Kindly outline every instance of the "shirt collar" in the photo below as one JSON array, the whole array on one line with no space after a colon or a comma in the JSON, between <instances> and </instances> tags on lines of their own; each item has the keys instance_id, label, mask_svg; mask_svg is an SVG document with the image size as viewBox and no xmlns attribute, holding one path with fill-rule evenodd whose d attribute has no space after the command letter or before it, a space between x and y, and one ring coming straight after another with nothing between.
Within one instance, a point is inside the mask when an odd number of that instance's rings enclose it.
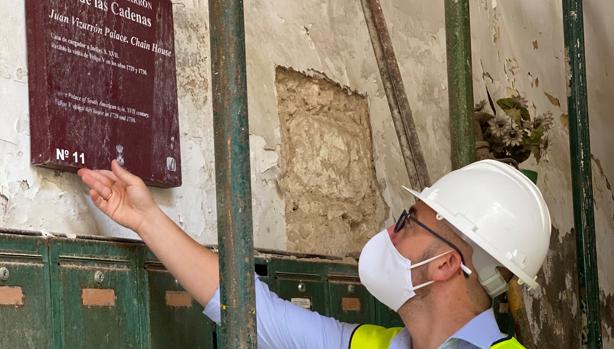
<instances>
[{"instance_id":1,"label":"shirt collar","mask_svg":"<svg viewBox=\"0 0 614 349\"><path fill-rule=\"evenodd\" d=\"M506 336L500 331L494 315L494 311L490 308L476 316L450 337L462 340L472 344L481 349L488 349L494 342Z\"/></svg>"},{"instance_id":2,"label":"shirt collar","mask_svg":"<svg viewBox=\"0 0 614 349\"><path fill-rule=\"evenodd\" d=\"M444 342L441 347L445 347L445 344L453 338L469 343L474 346L481 349L488 349L495 342L507 336L501 333L496 321L492 307L476 316ZM407 329L406 327L394 337L389 348L407 348L411 341L411 337Z\"/></svg>"}]
</instances>

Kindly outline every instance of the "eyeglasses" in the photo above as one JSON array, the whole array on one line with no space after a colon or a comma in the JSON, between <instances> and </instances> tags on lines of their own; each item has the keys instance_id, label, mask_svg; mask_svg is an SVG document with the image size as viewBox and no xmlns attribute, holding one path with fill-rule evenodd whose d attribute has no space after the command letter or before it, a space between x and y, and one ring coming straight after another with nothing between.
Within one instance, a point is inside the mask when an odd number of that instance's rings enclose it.
<instances>
[{"instance_id":1,"label":"eyeglasses","mask_svg":"<svg viewBox=\"0 0 614 349\"><path fill-rule=\"evenodd\" d=\"M446 239L441 235L417 219L414 214L414 209L410 208L409 210L403 210L396 223L394 229L394 233L396 234L404 228L407 221L410 220L442 241L454 250L457 251L460 256L461 260L461 268L466 278L471 274L470 269L465 266L464 256L458 247L451 242Z\"/></svg>"}]
</instances>

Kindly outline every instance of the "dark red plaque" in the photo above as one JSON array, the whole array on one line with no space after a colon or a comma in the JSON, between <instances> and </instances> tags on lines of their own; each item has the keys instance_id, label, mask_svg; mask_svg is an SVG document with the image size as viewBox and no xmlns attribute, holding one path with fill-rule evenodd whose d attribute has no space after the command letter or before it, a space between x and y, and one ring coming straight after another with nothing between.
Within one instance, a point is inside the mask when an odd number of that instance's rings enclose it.
<instances>
[{"instance_id":1,"label":"dark red plaque","mask_svg":"<svg viewBox=\"0 0 614 349\"><path fill-rule=\"evenodd\" d=\"M181 175L172 7L170 0L26 0L30 104L31 160L34 165L73 171L81 167L108 168L112 159L116 159L128 169L143 178L148 184L165 187L181 186Z\"/></svg>"}]
</instances>

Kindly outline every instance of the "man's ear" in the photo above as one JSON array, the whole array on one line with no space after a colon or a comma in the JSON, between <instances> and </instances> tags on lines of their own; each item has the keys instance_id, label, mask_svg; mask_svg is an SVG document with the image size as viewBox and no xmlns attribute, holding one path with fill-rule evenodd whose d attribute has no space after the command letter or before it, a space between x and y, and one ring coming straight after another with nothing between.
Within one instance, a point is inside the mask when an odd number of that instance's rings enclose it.
<instances>
[{"instance_id":1,"label":"man's ear","mask_svg":"<svg viewBox=\"0 0 614 349\"><path fill-rule=\"evenodd\" d=\"M462 261L458 252L454 251L437 259L431 263L431 275L430 279L434 281L445 281L461 273L461 265Z\"/></svg>"}]
</instances>

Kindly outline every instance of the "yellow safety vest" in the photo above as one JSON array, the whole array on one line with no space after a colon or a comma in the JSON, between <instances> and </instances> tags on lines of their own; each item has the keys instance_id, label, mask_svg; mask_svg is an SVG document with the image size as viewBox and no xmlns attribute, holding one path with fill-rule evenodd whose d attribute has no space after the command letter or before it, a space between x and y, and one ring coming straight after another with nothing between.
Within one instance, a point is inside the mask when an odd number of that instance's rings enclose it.
<instances>
[{"instance_id":1,"label":"yellow safety vest","mask_svg":"<svg viewBox=\"0 0 614 349\"><path fill-rule=\"evenodd\" d=\"M388 349L393 339L403 328L399 327L391 328L386 328L374 325L361 325L355 329L350 341L350 349ZM491 349L525 349L514 337L509 337L496 342L491 345Z\"/></svg>"}]
</instances>

